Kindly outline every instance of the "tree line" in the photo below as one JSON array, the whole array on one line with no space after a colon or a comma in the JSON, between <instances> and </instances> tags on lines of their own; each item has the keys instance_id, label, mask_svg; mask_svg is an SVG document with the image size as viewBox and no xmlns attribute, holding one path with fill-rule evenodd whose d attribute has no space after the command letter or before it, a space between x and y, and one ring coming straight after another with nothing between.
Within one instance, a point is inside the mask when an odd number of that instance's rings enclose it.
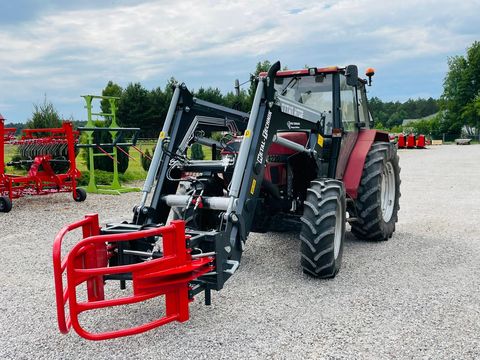
<instances>
[{"instance_id":1,"label":"tree line","mask_svg":"<svg viewBox=\"0 0 480 360\"><path fill-rule=\"evenodd\" d=\"M437 113L440 109L438 100L431 97L427 99L417 98L419 99L409 99L403 103L398 101L391 101L385 102L377 97L372 97L368 102L370 111L376 123L378 128L395 129L400 128L404 119L418 119Z\"/></svg>"},{"instance_id":2,"label":"tree line","mask_svg":"<svg viewBox=\"0 0 480 360\"><path fill-rule=\"evenodd\" d=\"M119 97L117 113L117 120L120 126L129 127L137 127L141 128L141 137L153 138L157 137L162 127L165 118L167 114L171 98L173 94L173 87L177 84L177 80L172 77L167 82L164 88L158 87L148 91L141 83L130 83L124 88L110 80L102 92L102 96L114 96ZM223 94L220 89L213 87L201 87L197 90L190 89L194 96L200 99L238 110L246 112L250 111L255 89L253 81L248 89L239 89L238 94L232 91ZM271 64L268 60L257 63L254 73L250 77L258 75L261 71L267 71ZM103 100L101 104L101 109L103 113L110 113L110 105L108 100Z\"/></svg>"},{"instance_id":3,"label":"tree line","mask_svg":"<svg viewBox=\"0 0 480 360\"><path fill-rule=\"evenodd\" d=\"M480 123L480 42L476 41L467 50L465 56L455 56L448 59L449 69L444 79L442 96L438 99L431 98L425 99L410 99L404 102L394 101L383 101L376 96L369 100L369 107L377 127L396 132L412 129L427 135L438 136L445 134L452 136L460 136L462 131L471 136L479 135ZM164 86L148 90L139 82L131 83L124 88L110 80L102 92L102 95L119 97L117 119L120 126L129 127L140 127L142 131L141 137L157 137L167 113L176 79L171 77ZM246 112L250 110L256 88L252 80L248 89L241 89L238 95L232 91L225 93L214 87L200 87L197 91L192 90L195 97ZM59 120L58 114L51 103L45 101L43 105L34 105L33 117L27 122L26 127L55 127ZM268 70L271 64L268 60L258 63L251 77ZM402 120L422 118L436 113L436 116L410 124L408 129L402 129ZM110 113L108 100L101 103L101 112ZM12 124L20 128L24 124Z\"/></svg>"},{"instance_id":4,"label":"tree line","mask_svg":"<svg viewBox=\"0 0 480 360\"><path fill-rule=\"evenodd\" d=\"M173 92L173 85L177 82L172 77L164 88L158 87L148 91L141 83L130 83L123 89L117 84L110 81L102 92L103 96L115 96L119 97L117 113L117 121L120 126L129 127L137 127L141 128L141 137L148 138L157 137L163 125L164 120L167 114L170 102ZM229 107L244 111L249 111L249 96L247 90L241 90L239 96L231 92L224 94L217 88L210 87L206 88L201 87L196 91L192 91L195 97ZM108 101L105 100L101 103L102 113L110 113L110 105Z\"/></svg>"},{"instance_id":5,"label":"tree line","mask_svg":"<svg viewBox=\"0 0 480 360\"><path fill-rule=\"evenodd\" d=\"M480 41L475 41L467 50L465 56L458 55L448 59L448 65L449 69L444 79L443 86L443 92L439 100L428 99L426 103L420 102L419 115L427 116L422 111L428 108L428 112L434 109L434 103L438 108L438 112L434 116L411 123L401 130L425 134L435 138L442 138L453 139L462 136L474 137L480 140ZM395 118L400 110L392 112L387 111L383 114L381 110L376 114L380 119L385 119L384 124L392 129L397 130ZM388 119L385 117L390 114Z\"/></svg>"}]
</instances>

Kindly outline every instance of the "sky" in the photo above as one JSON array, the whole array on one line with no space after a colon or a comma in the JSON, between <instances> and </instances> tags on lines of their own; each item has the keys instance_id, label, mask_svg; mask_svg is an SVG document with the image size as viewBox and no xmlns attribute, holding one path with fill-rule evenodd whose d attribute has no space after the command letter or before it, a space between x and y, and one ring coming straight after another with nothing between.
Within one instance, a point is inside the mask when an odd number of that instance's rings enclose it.
<instances>
[{"instance_id":1,"label":"sky","mask_svg":"<svg viewBox=\"0 0 480 360\"><path fill-rule=\"evenodd\" d=\"M10 122L25 122L31 117L33 106L47 100L52 102L62 117L85 121L86 113L81 95L100 93L110 79L124 87L131 82L139 82L147 89L163 87L172 76L192 89L211 86L226 92L233 90L234 80L247 81L257 62L268 59L272 62L278 60L290 69L318 66L357 64L361 74L368 67L374 67L376 72L369 94L387 101L423 97L439 97L442 92L442 83L448 69L447 58L457 55L464 55L467 48L480 37L479 15L480 0L449 1L443 0L339 0L294 1L284 0L267 1L263 0L179 0L175 1L95 0L70 1L56 0L0 0L0 113Z\"/></svg>"}]
</instances>

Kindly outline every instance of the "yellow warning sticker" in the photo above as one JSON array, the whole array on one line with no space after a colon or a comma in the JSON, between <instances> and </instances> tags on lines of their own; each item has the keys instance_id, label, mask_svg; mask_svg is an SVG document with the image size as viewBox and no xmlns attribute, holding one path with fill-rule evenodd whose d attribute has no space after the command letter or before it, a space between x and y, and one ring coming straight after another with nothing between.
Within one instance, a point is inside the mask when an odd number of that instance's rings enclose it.
<instances>
[{"instance_id":1,"label":"yellow warning sticker","mask_svg":"<svg viewBox=\"0 0 480 360\"><path fill-rule=\"evenodd\" d=\"M256 179L253 179L250 191L251 195L253 195L255 191L256 185Z\"/></svg>"},{"instance_id":2,"label":"yellow warning sticker","mask_svg":"<svg viewBox=\"0 0 480 360\"><path fill-rule=\"evenodd\" d=\"M244 134L245 138L247 138L251 136L251 131L248 129L247 129Z\"/></svg>"},{"instance_id":3,"label":"yellow warning sticker","mask_svg":"<svg viewBox=\"0 0 480 360\"><path fill-rule=\"evenodd\" d=\"M317 142L320 147L323 147L324 139L321 134L318 134L318 137Z\"/></svg>"},{"instance_id":4,"label":"yellow warning sticker","mask_svg":"<svg viewBox=\"0 0 480 360\"><path fill-rule=\"evenodd\" d=\"M159 137L160 139L164 139L165 137L165 132L161 131Z\"/></svg>"}]
</instances>

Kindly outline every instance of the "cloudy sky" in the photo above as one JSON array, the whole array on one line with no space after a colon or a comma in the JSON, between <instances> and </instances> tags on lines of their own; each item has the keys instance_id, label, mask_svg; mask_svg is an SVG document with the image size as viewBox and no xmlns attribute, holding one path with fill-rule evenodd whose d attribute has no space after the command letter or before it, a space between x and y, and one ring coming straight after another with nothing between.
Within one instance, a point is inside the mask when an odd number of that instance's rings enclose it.
<instances>
[{"instance_id":1,"label":"cloudy sky","mask_svg":"<svg viewBox=\"0 0 480 360\"><path fill-rule=\"evenodd\" d=\"M472 42L480 39L479 11L480 0L447 1L441 0L339 0L293 1L239 0L235 1L181 0L174 1L96 0L69 1L55 0L0 0L0 112L10 122L25 122L31 115L33 104L42 102L45 95L65 118L86 119L81 94L99 94L110 79L125 87L130 82L140 82L148 89L164 85L171 76L186 83L188 87L213 86L225 91L232 90L234 79L247 80L256 63L265 59L279 60L290 69L314 66L357 64L361 70L372 65L377 71L369 94L387 100L403 100L420 97L438 97L441 93L449 56L462 55Z\"/></svg>"}]
</instances>

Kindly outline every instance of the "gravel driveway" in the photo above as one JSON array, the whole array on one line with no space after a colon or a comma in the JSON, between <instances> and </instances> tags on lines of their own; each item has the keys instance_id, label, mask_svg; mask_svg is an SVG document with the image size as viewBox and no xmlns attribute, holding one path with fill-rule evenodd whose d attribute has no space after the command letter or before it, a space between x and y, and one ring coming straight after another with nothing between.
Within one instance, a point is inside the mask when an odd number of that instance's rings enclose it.
<instances>
[{"instance_id":1,"label":"gravel driveway","mask_svg":"<svg viewBox=\"0 0 480 360\"><path fill-rule=\"evenodd\" d=\"M203 296L198 296L190 306L191 318L186 324L174 323L138 336L101 342L89 342L72 333L64 337L57 331L51 261L51 247L55 235L63 225L81 218L85 213L98 212L102 222L131 218L131 209L139 198L138 192L116 196L90 195L85 203L77 204L66 194L18 199L9 214L0 214L0 359L108 359L112 358L169 359L329 359L333 358L358 359L424 358L435 359L480 359L480 145L456 146L451 145L419 150L399 150L402 172L402 196L397 231L389 242L373 243L358 241L348 232L341 271L334 280L314 280L303 274L299 267L299 240L292 234L250 234L241 268L220 293L213 293L213 304L209 307L203 306ZM135 311L152 314L156 309L149 304Z\"/></svg>"}]
</instances>

